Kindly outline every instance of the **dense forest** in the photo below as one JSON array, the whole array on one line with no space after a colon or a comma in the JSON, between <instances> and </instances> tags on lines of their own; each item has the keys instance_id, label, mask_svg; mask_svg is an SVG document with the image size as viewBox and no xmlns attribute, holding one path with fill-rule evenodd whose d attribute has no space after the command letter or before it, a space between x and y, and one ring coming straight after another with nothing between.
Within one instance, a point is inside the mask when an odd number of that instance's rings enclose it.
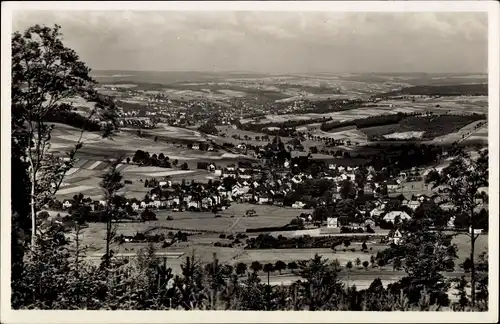
<instances>
[{"instance_id":1,"label":"dense forest","mask_svg":"<svg viewBox=\"0 0 500 324\"><path fill-rule=\"evenodd\" d=\"M476 84L464 84L442 85L421 85L409 87L394 91L378 94L372 97L389 97L407 95L416 95L439 96L488 96L488 83L478 83Z\"/></svg>"}]
</instances>

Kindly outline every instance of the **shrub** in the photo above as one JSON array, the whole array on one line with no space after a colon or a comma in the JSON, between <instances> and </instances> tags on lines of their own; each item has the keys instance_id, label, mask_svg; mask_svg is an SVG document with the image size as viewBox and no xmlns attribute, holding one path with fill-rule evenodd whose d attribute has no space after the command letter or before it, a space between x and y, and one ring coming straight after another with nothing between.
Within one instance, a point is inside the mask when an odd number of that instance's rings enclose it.
<instances>
[{"instance_id":1,"label":"shrub","mask_svg":"<svg viewBox=\"0 0 500 324\"><path fill-rule=\"evenodd\" d=\"M221 239L225 239L226 237L226 235L224 234L220 234L219 237Z\"/></svg>"},{"instance_id":2,"label":"shrub","mask_svg":"<svg viewBox=\"0 0 500 324\"><path fill-rule=\"evenodd\" d=\"M382 267L386 265L386 263L384 259L378 259L377 262L378 266Z\"/></svg>"},{"instance_id":3,"label":"shrub","mask_svg":"<svg viewBox=\"0 0 500 324\"><path fill-rule=\"evenodd\" d=\"M141 218L144 222L145 221L157 220L156 214L152 211L147 208L142 212L141 217Z\"/></svg>"},{"instance_id":4,"label":"shrub","mask_svg":"<svg viewBox=\"0 0 500 324\"><path fill-rule=\"evenodd\" d=\"M472 262L470 258L466 258L462 265L461 266L464 270L467 273L471 271L473 264L472 266Z\"/></svg>"},{"instance_id":5,"label":"shrub","mask_svg":"<svg viewBox=\"0 0 500 324\"><path fill-rule=\"evenodd\" d=\"M293 261L291 263L290 261L287 265L288 269L292 270L292 271L298 268L298 266L297 262Z\"/></svg>"},{"instance_id":6,"label":"shrub","mask_svg":"<svg viewBox=\"0 0 500 324\"><path fill-rule=\"evenodd\" d=\"M172 221L173 219L174 218L170 215L168 215L166 219L168 221Z\"/></svg>"},{"instance_id":7,"label":"shrub","mask_svg":"<svg viewBox=\"0 0 500 324\"><path fill-rule=\"evenodd\" d=\"M365 269L369 266L369 262L368 261L364 261L362 264Z\"/></svg>"},{"instance_id":8,"label":"shrub","mask_svg":"<svg viewBox=\"0 0 500 324\"><path fill-rule=\"evenodd\" d=\"M341 226L340 233L352 233L352 230L350 228L343 226L342 228Z\"/></svg>"},{"instance_id":9,"label":"shrub","mask_svg":"<svg viewBox=\"0 0 500 324\"><path fill-rule=\"evenodd\" d=\"M238 233L236 236L236 238L241 239L249 238L247 237L249 236L243 233Z\"/></svg>"},{"instance_id":10,"label":"shrub","mask_svg":"<svg viewBox=\"0 0 500 324\"><path fill-rule=\"evenodd\" d=\"M357 258L356 258L355 262L356 266L360 266L361 265L361 261L359 257Z\"/></svg>"},{"instance_id":11,"label":"shrub","mask_svg":"<svg viewBox=\"0 0 500 324\"><path fill-rule=\"evenodd\" d=\"M241 262L237 264L236 269L236 274L240 275L244 274L247 270L247 265L244 263Z\"/></svg>"}]
</instances>

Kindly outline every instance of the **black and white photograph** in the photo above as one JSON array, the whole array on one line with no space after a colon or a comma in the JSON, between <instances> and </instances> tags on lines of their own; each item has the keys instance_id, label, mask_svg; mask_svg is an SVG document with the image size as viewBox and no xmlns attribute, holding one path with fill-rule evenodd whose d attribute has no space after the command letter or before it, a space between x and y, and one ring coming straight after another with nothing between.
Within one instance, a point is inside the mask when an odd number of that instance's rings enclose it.
<instances>
[{"instance_id":1,"label":"black and white photograph","mask_svg":"<svg viewBox=\"0 0 500 324\"><path fill-rule=\"evenodd\" d=\"M498 321L498 91L498 28L498 3L489 1L420 3L390 1L348 4L341 2L232 2L122 3L48 2L2 4L2 50L2 314L2 322L10 323L35 311L100 311L121 314L122 323L137 321L218 322L233 322L270 320L286 322L331 321L355 316L369 322L398 314L401 322L419 321L420 316L454 316L456 321ZM52 313L57 323L84 320L68 313ZM168 311L150 321L147 314L120 311ZM43 312L38 312L30 322L45 323Z\"/></svg>"}]
</instances>

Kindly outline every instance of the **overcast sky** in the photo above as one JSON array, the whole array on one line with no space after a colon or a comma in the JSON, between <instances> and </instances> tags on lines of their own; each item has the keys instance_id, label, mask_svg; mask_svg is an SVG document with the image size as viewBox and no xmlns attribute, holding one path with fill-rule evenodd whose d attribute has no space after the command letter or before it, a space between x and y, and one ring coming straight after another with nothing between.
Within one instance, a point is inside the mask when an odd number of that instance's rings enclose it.
<instances>
[{"instance_id":1,"label":"overcast sky","mask_svg":"<svg viewBox=\"0 0 500 324\"><path fill-rule=\"evenodd\" d=\"M89 12L19 12L14 15L13 30L22 30L33 24L61 25L66 45L77 51L82 59L94 70L211 71L243 71L280 73L305 72L487 72L487 15L483 13L378 13L254 12L121 12L117 11Z\"/></svg>"}]
</instances>

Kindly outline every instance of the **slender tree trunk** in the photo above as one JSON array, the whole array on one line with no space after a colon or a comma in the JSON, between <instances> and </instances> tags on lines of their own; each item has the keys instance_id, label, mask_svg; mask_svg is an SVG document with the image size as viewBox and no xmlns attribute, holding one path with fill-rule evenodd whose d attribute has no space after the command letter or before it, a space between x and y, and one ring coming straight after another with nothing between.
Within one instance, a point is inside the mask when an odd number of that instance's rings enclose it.
<instances>
[{"instance_id":1,"label":"slender tree trunk","mask_svg":"<svg viewBox=\"0 0 500 324\"><path fill-rule=\"evenodd\" d=\"M109 268L110 254L111 233L112 227L111 220L107 219L106 224L106 248L105 263L107 268Z\"/></svg>"},{"instance_id":2,"label":"slender tree trunk","mask_svg":"<svg viewBox=\"0 0 500 324\"><path fill-rule=\"evenodd\" d=\"M471 269L471 297L472 307L476 306L475 305L475 271L474 252L475 248L474 229L473 225L472 224L471 247L471 254L470 256L472 268Z\"/></svg>"},{"instance_id":3,"label":"slender tree trunk","mask_svg":"<svg viewBox=\"0 0 500 324\"><path fill-rule=\"evenodd\" d=\"M213 275L215 281L216 279L217 273L217 260L216 253L213 253ZM212 303L212 310L214 310L216 305L215 300L217 293L217 288L216 284L214 284L212 294L213 294Z\"/></svg>"},{"instance_id":4,"label":"slender tree trunk","mask_svg":"<svg viewBox=\"0 0 500 324\"><path fill-rule=\"evenodd\" d=\"M267 278L268 283L267 290L267 309L269 312L270 308L270 273L268 270L267 274L268 274Z\"/></svg>"},{"instance_id":5,"label":"slender tree trunk","mask_svg":"<svg viewBox=\"0 0 500 324\"><path fill-rule=\"evenodd\" d=\"M472 268L471 269L471 297L472 307L476 306L475 305L475 264L474 260L475 240L474 226L473 215L473 208L471 211L471 225L470 229L471 231L470 235L471 241L471 252L470 256Z\"/></svg>"},{"instance_id":6,"label":"slender tree trunk","mask_svg":"<svg viewBox=\"0 0 500 324\"><path fill-rule=\"evenodd\" d=\"M33 174L31 178L31 198L30 196L31 202L31 223L32 227L31 232L32 230L31 239L31 248L33 249L36 243L36 223L35 192L35 178L34 174ZM34 173L34 169L33 171L32 169L32 173Z\"/></svg>"}]
</instances>

